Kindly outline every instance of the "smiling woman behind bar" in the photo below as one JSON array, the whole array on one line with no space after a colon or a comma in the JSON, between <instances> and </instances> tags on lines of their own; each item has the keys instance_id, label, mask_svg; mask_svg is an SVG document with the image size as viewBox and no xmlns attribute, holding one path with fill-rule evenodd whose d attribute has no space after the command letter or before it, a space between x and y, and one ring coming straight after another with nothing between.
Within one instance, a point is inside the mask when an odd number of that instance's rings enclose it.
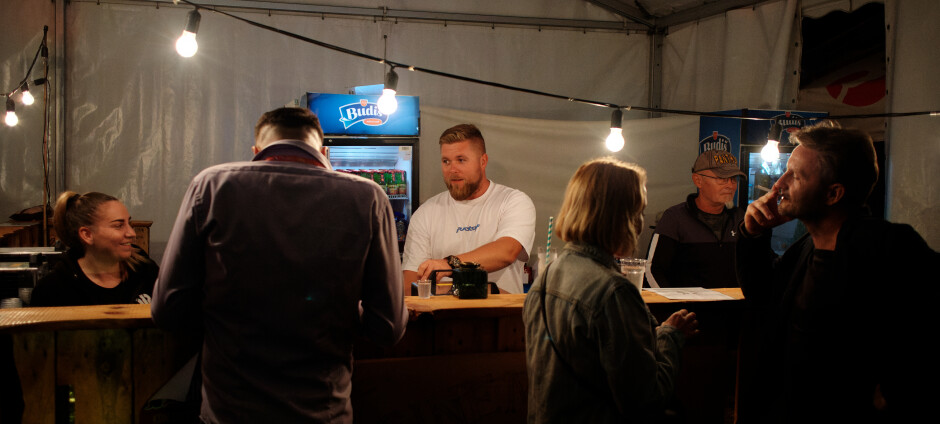
<instances>
[{"instance_id":1,"label":"smiling woman behind bar","mask_svg":"<svg viewBox=\"0 0 940 424\"><path fill-rule=\"evenodd\" d=\"M687 337L697 332L695 314L684 310L676 312L660 326L649 312L637 288L619 272L614 257L633 254L643 223L642 213L646 205L645 172L641 167L611 158L603 158L584 163L569 181L555 233L568 243L557 259L537 278L525 301L524 313L529 391L528 407L529 423L560 422L588 422L592 423L649 421L662 413L664 404L673 391L678 370L680 348Z\"/></svg>"},{"instance_id":2,"label":"smiling woman behind bar","mask_svg":"<svg viewBox=\"0 0 940 424\"><path fill-rule=\"evenodd\" d=\"M31 306L67 306L108 304L149 303L158 267L138 246L131 244L137 236L130 223L130 216L126 208L117 198L103 193L91 192L83 194L67 191L60 195L55 207L53 222L57 236L68 248L63 257L54 267L52 271L41 279L32 293Z\"/></svg>"}]
</instances>

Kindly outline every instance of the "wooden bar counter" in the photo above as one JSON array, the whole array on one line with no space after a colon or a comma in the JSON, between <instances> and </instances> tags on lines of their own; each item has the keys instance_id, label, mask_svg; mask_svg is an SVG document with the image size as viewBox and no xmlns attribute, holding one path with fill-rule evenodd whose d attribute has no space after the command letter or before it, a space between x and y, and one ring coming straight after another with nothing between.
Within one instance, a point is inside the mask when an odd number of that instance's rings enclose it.
<instances>
[{"instance_id":1,"label":"wooden bar counter","mask_svg":"<svg viewBox=\"0 0 940 424\"><path fill-rule=\"evenodd\" d=\"M483 300L460 300L448 295L429 298L405 297L410 321L403 341L385 349L363 340L356 344L352 397L356 422L525 423L527 386L522 311L525 295L493 295ZM13 352L25 399L24 423L53 423L64 408L74 408L74 423L138 423L145 403L196 351L199 342L153 328L148 305L104 305L80 307L0 309L0 337L13 337ZM689 379L680 377L680 385L687 380L694 382L701 367L715 367L697 360L696 349L725 349L726 340L735 339L743 299L740 289L715 289L735 299L731 301L691 302L670 300L645 290L642 297L660 320L682 307L698 312L704 335L689 342L683 358L683 374L691 374ZM61 387L71 386L74 393L74 407L63 401ZM690 400L703 395L695 387L687 393Z\"/></svg>"}]
</instances>

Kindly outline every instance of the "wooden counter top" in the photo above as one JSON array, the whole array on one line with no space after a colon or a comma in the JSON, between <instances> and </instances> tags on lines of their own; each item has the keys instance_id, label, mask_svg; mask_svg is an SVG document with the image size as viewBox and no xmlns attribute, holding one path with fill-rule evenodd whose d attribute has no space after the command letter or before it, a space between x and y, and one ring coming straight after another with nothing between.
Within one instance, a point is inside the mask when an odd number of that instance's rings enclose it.
<instances>
[{"instance_id":1,"label":"wooden counter top","mask_svg":"<svg viewBox=\"0 0 940 424\"><path fill-rule=\"evenodd\" d=\"M86 329L104 329L154 327L150 313L150 305L134 304L124 304L120 305L102 305L71 307L41 307L4 309L0 310L0 332L12 330L17 331L48 331Z\"/></svg>"},{"instance_id":2,"label":"wooden counter top","mask_svg":"<svg viewBox=\"0 0 940 424\"><path fill-rule=\"evenodd\" d=\"M43 331L89 329L142 328L153 327L150 312L150 305L103 305L72 307L44 307L5 309L0 310L0 332L13 331ZM518 315L524 306L525 294L499 294L490 296L486 299L461 299L447 295L423 299L412 296L405 296L405 302L411 321L424 314L430 314L437 318L486 317L497 317ZM651 292L643 291L642 295L646 304L692 303L685 300L672 300ZM744 298L740 288L713 289L738 301Z\"/></svg>"}]
</instances>

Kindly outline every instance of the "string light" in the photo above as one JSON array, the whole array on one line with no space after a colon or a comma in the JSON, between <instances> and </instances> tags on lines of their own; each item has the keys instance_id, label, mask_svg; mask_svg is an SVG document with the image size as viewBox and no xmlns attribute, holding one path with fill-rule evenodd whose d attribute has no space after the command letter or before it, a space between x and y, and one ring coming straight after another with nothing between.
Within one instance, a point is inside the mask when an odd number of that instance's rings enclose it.
<instances>
[{"instance_id":1,"label":"string light","mask_svg":"<svg viewBox=\"0 0 940 424\"><path fill-rule=\"evenodd\" d=\"M377 101L377 105L380 112L386 115L390 115L397 111L398 103L396 98L398 78L393 66L386 75L383 93Z\"/></svg>"},{"instance_id":2,"label":"string light","mask_svg":"<svg viewBox=\"0 0 940 424\"><path fill-rule=\"evenodd\" d=\"M761 158L766 162L771 162L779 160L779 141L782 128L778 120L775 119L769 131L767 144L761 149Z\"/></svg>"},{"instance_id":3,"label":"string light","mask_svg":"<svg viewBox=\"0 0 940 424\"><path fill-rule=\"evenodd\" d=\"M21 100L23 104L28 106L33 104L35 100L31 93L29 92L28 83L24 82L21 88Z\"/></svg>"},{"instance_id":4,"label":"string light","mask_svg":"<svg viewBox=\"0 0 940 424\"><path fill-rule=\"evenodd\" d=\"M18 124L18 118L15 112L15 104L11 97L7 97L6 102L6 111L5 121L6 125L12 127Z\"/></svg>"},{"instance_id":5,"label":"string light","mask_svg":"<svg viewBox=\"0 0 940 424\"><path fill-rule=\"evenodd\" d=\"M198 30L201 19L198 9L194 9L193 11L189 12L186 26L176 43L176 51L183 57L192 57L198 50L198 44L196 40L196 34Z\"/></svg>"},{"instance_id":6,"label":"string light","mask_svg":"<svg viewBox=\"0 0 940 424\"><path fill-rule=\"evenodd\" d=\"M622 111L618 108L613 111L611 116L610 133L606 139L605 143L608 150L612 152L618 152L624 147L625 141L622 132Z\"/></svg>"},{"instance_id":7,"label":"string light","mask_svg":"<svg viewBox=\"0 0 940 424\"><path fill-rule=\"evenodd\" d=\"M655 113L707 117L730 118L744 120L764 121L769 118L755 117L733 116L721 113L671 109L637 106L623 106L615 104L587 99L566 96L468 77L402 63L391 61L307 37L229 13L211 6L196 3L189 0L173 0L174 4L183 3L208 10L259 28L335 51L395 67L405 68L412 71L504 89L600 107L615 108ZM935 116L940 116L940 112L934 111L919 111L917 112L885 113L857 115L833 115L826 118L831 120L846 119L885 118L928 115Z\"/></svg>"}]
</instances>

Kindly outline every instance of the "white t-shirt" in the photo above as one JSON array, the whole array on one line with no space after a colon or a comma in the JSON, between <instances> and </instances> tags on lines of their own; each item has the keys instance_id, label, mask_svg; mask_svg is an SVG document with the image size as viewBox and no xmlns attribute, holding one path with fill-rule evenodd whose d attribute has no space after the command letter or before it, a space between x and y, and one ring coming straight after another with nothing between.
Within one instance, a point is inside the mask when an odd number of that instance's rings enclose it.
<instances>
[{"instance_id":1,"label":"white t-shirt","mask_svg":"<svg viewBox=\"0 0 940 424\"><path fill-rule=\"evenodd\" d=\"M431 198L419 207L410 221L403 256L402 270L416 271L425 260L442 258L467 252L503 237L510 237L517 240L524 248L512 264L500 270L488 273L488 279L504 290L511 293L523 293L523 284L527 281L523 266L527 260L534 238L536 212L533 202L524 192L491 182L487 190L480 198L458 202L446 191Z\"/></svg>"}]
</instances>

